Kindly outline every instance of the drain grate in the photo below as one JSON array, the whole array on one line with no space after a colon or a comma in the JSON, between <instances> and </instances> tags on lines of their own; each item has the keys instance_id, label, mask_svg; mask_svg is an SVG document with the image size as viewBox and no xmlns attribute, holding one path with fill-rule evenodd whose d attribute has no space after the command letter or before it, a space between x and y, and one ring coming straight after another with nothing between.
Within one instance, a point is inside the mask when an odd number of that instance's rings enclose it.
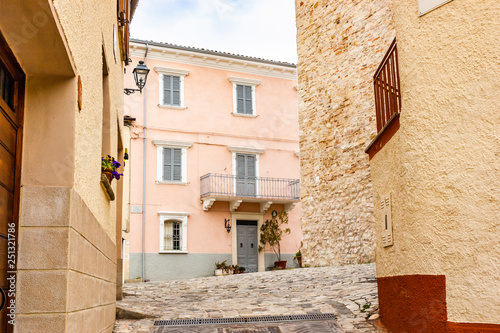
<instances>
[{"instance_id":1,"label":"drain grate","mask_svg":"<svg viewBox=\"0 0 500 333\"><path fill-rule=\"evenodd\" d=\"M184 326L199 325L222 324L236 324L259 323L281 322L315 320L327 320L336 319L335 314L325 314L292 315L270 316L243 317L235 318L212 318L190 319L162 320L158 320L154 322L154 326Z\"/></svg>"}]
</instances>

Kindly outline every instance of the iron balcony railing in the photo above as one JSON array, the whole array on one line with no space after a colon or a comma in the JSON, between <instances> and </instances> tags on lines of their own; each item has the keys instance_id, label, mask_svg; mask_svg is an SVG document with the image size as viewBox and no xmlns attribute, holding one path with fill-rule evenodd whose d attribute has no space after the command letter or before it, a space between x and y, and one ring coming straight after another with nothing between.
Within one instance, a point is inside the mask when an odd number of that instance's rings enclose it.
<instances>
[{"instance_id":1,"label":"iron balcony railing","mask_svg":"<svg viewBox=\"0 0 500 333\"><path fill-rule=\"evenodd\" d=\"M233 197L242 197L263 199L286 200L300 200L300 181L297 179L273 178L267 177L242 177L233 175L208 173L200 178L201 198L208 196Z\"/></svg>"},{"instance_id":2,"label":"iron balcony railing","mask_svg":"<svg viewBox=\"0 0 500 333\"><path fill-rule=\"evenodd\" d=\"M401 111L401 98L399 72L398 63L396 39L395 38L374 75L374 87L377 127L377 132L381 132L384 127Z\"/></svg>"}]
</instances>

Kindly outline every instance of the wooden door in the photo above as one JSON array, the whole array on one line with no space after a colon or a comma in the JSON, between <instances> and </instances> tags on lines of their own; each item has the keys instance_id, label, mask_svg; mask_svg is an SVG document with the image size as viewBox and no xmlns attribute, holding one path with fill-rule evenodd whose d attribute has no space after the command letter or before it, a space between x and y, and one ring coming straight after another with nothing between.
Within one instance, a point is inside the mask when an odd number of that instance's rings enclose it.
<instances>
[{"instance_id":1,"label":"wooden door","mask_svg":"<svg viewBox=\"0 0 500 333\"><path fill-rule=\"evenodd\" d=\"M257 225L257 221L243 221L239 220L237 223L237 265L241 266L246 268L246 272L258 272L258 262Z\"/></svg>"},{"instance_id":2,"label":"wooden door","mask_svg":"<svg viewBox=\"0 0 500 333\"><path fill-rule=\"evenodd\" d=\"M10 288L15 289L17 262L19 201L21 158L22 125L23 121L24 89L25 76L0 32L0 289L0 332L13 332L13 326L8 324L8 312L12 311L7 307L16 299Z\"/></svg>"}]
</instances>

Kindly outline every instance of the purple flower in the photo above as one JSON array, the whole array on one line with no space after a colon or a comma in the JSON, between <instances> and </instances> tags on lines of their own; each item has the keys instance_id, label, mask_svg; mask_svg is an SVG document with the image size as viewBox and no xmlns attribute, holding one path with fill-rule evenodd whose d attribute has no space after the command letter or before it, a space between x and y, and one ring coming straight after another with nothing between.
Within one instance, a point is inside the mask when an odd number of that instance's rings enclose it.
<instances>
[{"instance_id":1,"label":"purple flower","mask_svg":"<svg viewBox=\"0 0 500 333\"><path fill-rule=\"evenodd\" d=\"M113 162L112 162L114 167L116 168L114 169L117 169L122 165L118 162L113 160Z\"/></svg>"},{"instance_id":2,"label":"purple flower","mask_svg":"<svg viewBox=\"0 0 500 333\"><path fill-rule=\"evenodd\" d=\"M121 178L119 177L124 175L119 173L118 173L116 170L112 172L113 177L118 180Z\"/></svg>"}]
</instances>

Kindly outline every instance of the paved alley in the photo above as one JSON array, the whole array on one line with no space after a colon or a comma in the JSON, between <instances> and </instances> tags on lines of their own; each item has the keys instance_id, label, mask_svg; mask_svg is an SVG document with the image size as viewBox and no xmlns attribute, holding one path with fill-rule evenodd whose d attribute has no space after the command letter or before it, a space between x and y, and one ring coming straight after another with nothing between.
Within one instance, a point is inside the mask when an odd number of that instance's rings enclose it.
<instances>
[{"instance_id":1,"label":"paved alley","mask_svg":"<svg viewBox=\"0 0 500 333\"><path fill-rule=\"evenodd\" d=\"M338 267L307 268L278 271L172 281L140 283L127 283L124 287L124 299L117 302L118 312L128 318L136 317L141 319L117 319L115 326L115 333L134 332L323 332L377 332L382 331L376 325L378 317L378 304L374 264ZM268 323L183 326L153 326L155 320L197 319L210 318L249 318L271 316L285 316L312 315L312 320L317 314L332 315L332 319L323 319L307 321L284 321L276 323Z\"/></svg>"}]
</instances>

